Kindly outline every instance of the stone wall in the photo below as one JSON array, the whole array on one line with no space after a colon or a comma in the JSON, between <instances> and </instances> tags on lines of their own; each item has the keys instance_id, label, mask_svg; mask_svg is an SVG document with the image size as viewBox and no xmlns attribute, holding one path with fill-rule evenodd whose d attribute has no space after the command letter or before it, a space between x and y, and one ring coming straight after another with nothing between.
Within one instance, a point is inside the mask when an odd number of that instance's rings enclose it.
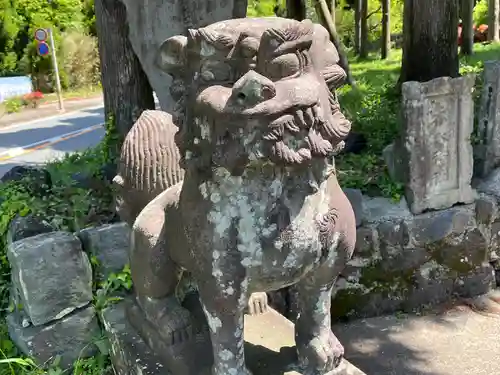
<instances>
[{"instance_id":1,"label":"stone wall","mask_svg":"<svg viewBox=\"0 0 500 375\"><path fill-rule=\"evenodd\" d=\"M357 242L355 254L338 283L338 290L333 299L332 312L334 318L368 317L401 310L410 312L431 305L451 300L455 297L467 297L486 293L500 284L500 262L498 257L500 250L500 169L497 169L477 187L479 194L474 203L466 205L458 205L448 209L415 215L411 213L405 200L396 203L382 197L370 198L364 196L354 203L358 220Z\"/></svg>"},{"instance_id":2,"label":"stone wall","mask_svg":"<svg viewBox=\"0 0 500 375\"><path fill-rule=\"evenodd\" d=\"M409 311L449 300L455 296L472 296L485 293L495 287L495 266L500 276L500 263L497 252L500 246L500 168L477 188L480 193L474 204L457 206L436 212L415 215L410 212L405 200L396 203L382 197L370 198L353 189L345 189L355 211L358 228L357 248L354 257L338 283L338 291L333 298L332 313L335 319L373 316L402 310ZM48 224L31 217L18 217L10 224L8 254L12 269L13 286L11 296L14 309L7 319L10 335L21 350L43 364L60 354L63 367L69 367L76 359L94 354L97 349L93 343L102 336L102 329L92 301L92 285L96 280L106 278L110 273L122 270L128 259L129 230L125 222L85 229L76 234L52 230ZM91 261L97 267L91 268Z\"/></svg>"},{"instance_id":3,"label":"stone wall","mask_svg":"<svg viewBox=\"0 0 500 375\"><path fill-rule=\"evenodd\" d=\"M60 357L59 365L64 368L69 368L77 359L94 355L97 351L96 341L103 338L97 312L93 304L93 283L112 272L118 272L122 270L127 261L129 230L125 223L112 224L83 230L78 234L53 230L48 223L30 216L15 218L10 225L7 254L12 270L11 311L6 318L10 336L21 351L34 358L39 365L45 365ZM91 266L91 259L98 261L93 263L98 265L94 271Z\"/></svg>"}]
</instances>

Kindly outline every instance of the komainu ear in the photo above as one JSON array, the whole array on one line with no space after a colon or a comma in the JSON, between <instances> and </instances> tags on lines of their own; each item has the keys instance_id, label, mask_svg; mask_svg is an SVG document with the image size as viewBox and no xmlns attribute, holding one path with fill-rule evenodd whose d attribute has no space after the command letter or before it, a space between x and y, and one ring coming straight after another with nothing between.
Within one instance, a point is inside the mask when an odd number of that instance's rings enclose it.
<instances>
[{"instance_id":1,"label":"komainu ear","mask_svg":"<svg viewBox=\"0 0 500 375\"><path fill-rule=\"evenodd\" d=\"M179 35L167 39L160 45L156 60L157 66L163 71L167 73L171 74L185 67L186 63L186 55L187 37Z\"/></svg>"}]
</instances>

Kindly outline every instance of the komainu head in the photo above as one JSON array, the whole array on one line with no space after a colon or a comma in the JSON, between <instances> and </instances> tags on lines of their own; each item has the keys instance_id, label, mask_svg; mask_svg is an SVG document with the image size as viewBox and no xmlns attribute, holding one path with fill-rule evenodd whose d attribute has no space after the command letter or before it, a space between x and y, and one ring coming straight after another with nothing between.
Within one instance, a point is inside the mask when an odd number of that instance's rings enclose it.
<instances>
[{"instance_id":1,"label":"komainu head","mask_svg":"<svg viewBox=\"0 0 500 375\"><path fill-rule=\"evenodd\" d=\"M344 83L345 73L338 64L339 57L324 28L307 20L302 22L279 18L255 18L223 21L195 30L189 30L187 37L177 36L167 39L160 48L159 65L178 80L182 80L184 89L178 100L182 108L175 117L179 129L178 144L186 164L202 168L218 166L223 167L236 174L252 164L267 163L290 166L306 165L318 159L324 160L339 148L350 129L350 124L341 113L334 90Z\"/></svg>"}]
</instances>

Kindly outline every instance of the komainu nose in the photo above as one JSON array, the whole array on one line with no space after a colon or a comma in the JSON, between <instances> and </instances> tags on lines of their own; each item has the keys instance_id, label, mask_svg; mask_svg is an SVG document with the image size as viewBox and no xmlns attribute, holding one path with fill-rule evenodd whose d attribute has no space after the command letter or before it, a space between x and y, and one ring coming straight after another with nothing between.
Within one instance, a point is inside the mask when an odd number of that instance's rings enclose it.
<instances>
[{"instance_id":1,"label":"komainu nose","mask_svg":"<svg viewBox=\"0 0 500 375\"><path fill-rule=\"evenodd\" d=\"M239 104L246 105L255 105L275 97L276 93L276 89L274 83L267 78L252 70L250 70L233 85L232 95Z\"/></svg>"}]
</instances>

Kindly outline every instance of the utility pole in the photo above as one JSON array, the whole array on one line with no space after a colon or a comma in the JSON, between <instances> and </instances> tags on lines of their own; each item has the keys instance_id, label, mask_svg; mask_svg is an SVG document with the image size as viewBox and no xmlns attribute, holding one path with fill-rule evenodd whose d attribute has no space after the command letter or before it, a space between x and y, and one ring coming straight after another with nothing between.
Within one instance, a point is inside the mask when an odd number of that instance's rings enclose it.
<instances>
[{"instance_id":1,"label":"utility pole","mask_svg":"<svg viewBox=\"0 0 500 375\"><path fill-rule=\"evenodd\" d=\"M49 28L48 30L50 42L50 47L53 67L55 75L56 83L56 87L58 98L59 105L59 109L60 111L64 111L64 105L62 95L62 91L61 86L58 66L57 61L55 46L53 35L52 28Z\"/></svg>"}]
</instances>

